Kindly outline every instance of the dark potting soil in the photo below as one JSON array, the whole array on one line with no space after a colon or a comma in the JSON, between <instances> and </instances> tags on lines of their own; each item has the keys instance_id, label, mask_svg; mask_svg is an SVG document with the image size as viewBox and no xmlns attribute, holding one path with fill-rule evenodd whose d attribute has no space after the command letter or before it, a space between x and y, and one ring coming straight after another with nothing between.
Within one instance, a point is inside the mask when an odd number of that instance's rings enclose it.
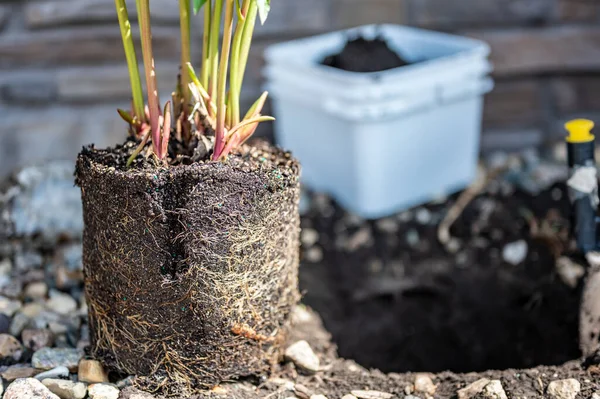
<instances>
[{"instance_id":1,"label":"dark potting soil","mask_svg":"<svg viewBox=\"0 0 600 399\"><path fill-rule=\"evenodd\" d=\"M378 72L404 66L410 63L402 58L388 46L387 42L380 37L371 40L360 37L348 41L340 53L328 56L322 61L322 64L347 71L367 73L370 72Z\"/></svg>"},{"instance_id":2,"label":"dark potting soil","mask_svg":"<svg viewBox=\"0 0 600 399\"><path fill-rule=\"evenodd\" d=\"M133 168L127 169L125 163L134 146L130 143L104 151L85 147L77 159L77 183L81 187L84 219L83 260L91 342L91 355L100 359L112 370L149 377L140 381L150 390L163 388L175 391L183 386L211 386L221 381L266 371L279 359L289 323L289 315L299 296L297 289L299 230L299 165L289 154L265 144L244 147L225 162L194 162L163 167L139 156Z\"/></svg>"},{"instance_id":3,"label":"dark potting soil","mask_svg":"<svg viewBox=\"0 0 600 399\"><path fill-rule=\"evenodd\" d=\"M355 360L361 365L389 372L444 371L465 372L556 365L578 358L578 322L581 283L571 288L558 276L556 258L569 254L568 223L569 208L565 186L558 185L534 197L519 192L502 195L483 194L471 202L450 231L460 244L450 253L437 240L437 223L454 201L428 206L379 221L364 221L350 215L328 199L317 196L309 216L303 219L303 232L319 239L313 244L304 246L301 273L301 288L305 294L304 301L318 311L332 335L342 357ZM503 260L503 252L521 252L525 244L526 257L515 266ZM584 261L575 257L574 261L584 265Z\"/></svg>"}]
</instances>

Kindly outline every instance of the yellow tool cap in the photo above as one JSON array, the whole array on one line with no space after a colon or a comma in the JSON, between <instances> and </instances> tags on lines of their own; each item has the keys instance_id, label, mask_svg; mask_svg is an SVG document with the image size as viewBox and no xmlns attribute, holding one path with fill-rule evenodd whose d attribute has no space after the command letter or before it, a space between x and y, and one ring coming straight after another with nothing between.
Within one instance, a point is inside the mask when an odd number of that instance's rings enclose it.
<instances>
[{"instance_id":1,"label":"yellow tool cap","mask_svg":"<svg viewBox=\"0 0 600 399\"><path fill-rule=\"evenodd\" d=\"M569 133L569 135L566 140L571 143L584 143L588 142L593 141L595 137L591 133L591 131L594 127L594 122L590 120L584 119L576 119L566 123L565 127Z\"/></svg>"}]
</instances>

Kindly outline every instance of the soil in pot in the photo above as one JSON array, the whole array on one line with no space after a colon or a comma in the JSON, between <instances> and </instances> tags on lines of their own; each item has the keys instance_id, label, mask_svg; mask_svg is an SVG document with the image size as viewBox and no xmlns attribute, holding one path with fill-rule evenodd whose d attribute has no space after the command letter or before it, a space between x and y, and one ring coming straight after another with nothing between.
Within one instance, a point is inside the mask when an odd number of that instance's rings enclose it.
<instances>
[{"instance_id":1,"label":"soil in pot","mask_svg":"<svg viewBox=\"0 0 600 399\"><path fill-rule=\"evenodd\" d=\"M536 197L523 193L483 194L473 201L451 229L457 244L449 251L437 241L437 225L453 201L421 208L378 221L366 221L346 213L334 203L316 195L310 215L303 220L304 245L301 287L306 294L304 301L318 311L338 346L341 357L356 360L359 364L389 372L421 371L436 372L447 370L463 372L556 365L578 358L578 323L581 283L584 261L569 251L569 205L564 185L558 184ZM571 267L578 279L570 280L564 275L564 267Z\"/></svg>"},{"instance_id":2,"label":"soil in pot","mask_svg":"<svg viewBox=\"0 0 600 399\"><path fill-rule=\"evenodd\" d=\"M347 71L364 73L384 71L411 64L390 48L387 42L381 36L374 39L367 39L360 37L354 39L348 40L341 52L326 57L322 62L323 65L329 66Z\"/></svg>"},{"instance_id":3,"label":"soil in pot","mask_svg":"<svg viewBox=\"0 0 600 399\"><path fill-rule=\"evenodd\" d=\"M84 148L77 161L77 181L81 188L84 213L83 259L91 338L91 354L114 370L150 377L145 383L154 388L163 386L167 380L194 386L208 386L236 377L263 372L279 359L282 342L286 336L290 311L298 299L297 280L299 233L299 166L289 154L269 146L245 147L225 162L198 161L164 167L154 165L142 158L130 170L124 165L135 144L128 144L107 150Z\"/></svg>"}]
</instances>

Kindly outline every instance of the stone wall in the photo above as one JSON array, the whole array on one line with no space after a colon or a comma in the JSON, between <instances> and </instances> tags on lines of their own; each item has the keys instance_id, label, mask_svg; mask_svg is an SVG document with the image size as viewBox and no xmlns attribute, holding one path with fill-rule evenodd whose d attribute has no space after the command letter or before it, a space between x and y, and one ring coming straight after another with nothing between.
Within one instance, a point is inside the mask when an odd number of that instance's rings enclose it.
<instances>
[{"instance_id":1,"label":"stone wall","mask_svg":"<svg viewBox=\"0 0 600 399\"><path fill-rule=\"evenodd\" d=\"M267 25L258 29L244 94L246 101L257 94L261 81L262 51L269 43L367 23L382 22L400 23L465 34L485 40L492 45L495 67L496 90L486 98L484 148L520 148L527 145L541 145L559 137L563 120L584 114L600 121L600 39L600 0L275 0L271 17ZM118 142L124 135L124 128L115 111L117 106L126 106L130 88L112 0L0 0L0 176L16 166L51 158L72 158L83 143L92 142L102 145ZM154 43L158 66L159 88L164 93L171 92L178 59L178 20L175 0L152 0L154 28ZM200 18L195 20L194 36L200 44ZM199 47L193 56L198 59Z\"/></svg>"}]
</instances>

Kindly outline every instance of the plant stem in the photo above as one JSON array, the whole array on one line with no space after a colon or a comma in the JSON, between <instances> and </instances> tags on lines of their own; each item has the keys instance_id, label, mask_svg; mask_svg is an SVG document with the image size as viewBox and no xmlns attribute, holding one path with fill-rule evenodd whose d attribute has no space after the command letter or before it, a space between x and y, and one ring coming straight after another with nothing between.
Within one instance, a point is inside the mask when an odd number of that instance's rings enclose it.
<instances>
[{"instance_id":1,"label":"plant stem","mask_svg":"<svg viewBox=\"0 0 600 399\"><path fill-rule=\"evenodd\" d=\"M211 72L210 54L209 50L211 35L211 22L212 4L212 0L209 0L204 6L204 27L203 40L202 55L201 78L200 82L205 89L208 89L209 79Z\"/></svg>"},{"instance_id":2,"label":"plant stem","mask_svg":"<svg viewBox=\"0 0 600 399\"><path fill-rule=\"evenodd\" d=\"M223 3L229 0L215 0L214 8L212 11L212 16L209 49L209 57L210 69L209 84L206 88L213 100L217 94L218 75L219 63L219 41L221 21L223 12Z\"/></svg>"},{"instance_id":3,"label":"plant stem","mask_svg":"<svg viewBox=\"0 0 600 399\"><path fill-rule=\"evenodd\" d=\"M161 111L159 107L159 99L157 89L155 68L152 47L152 38L150 20L150 9L149 0L136 0L138 7L138 18L140 26L142 49L148 96L148 104L153 148L155 153L159 159L163 158L161 143L161 129L159 125L159 118Z\"/></svg>"},{"instance_id":4,"label":"plant stem","mask_svg":"<svg viewBox=\"0 0 600 399\"><path fill-rule=\"evenodd\" d=\"M133 110L134 116L141 122L145 121L144 100L138 63L131 32L131 26L126 5L124 0L115 0L115 4L117 11L121 34L126 57L131 85L132 92Z\"/></svg>"},{"instance_id":5,"label":"plant stem","mask_svg":"<svg viewBox=\"0 0 600 399\"><path fill-rule=\"evenodd\" d=\"M241 92L250 49L258 12L257 0L249 0L250 6L246 15L243 34L242 35L238 67L239 80L238 85L238 91Z\"/></svg>"},{"instance_id":6,"label":"plant stem","mask_svg":"<svg viewBox=\"0 0 600 399\"><path fill-rule=\"evenodd\" d=\"M240 59L240 52L243 40L243 35L247 19L248 11L253 0L239 0L243 2L241 16L243 19L238 15L238 17L231 53L230 84L230 122L229 126L234 126L238 124L240 120L240 106L241 80L238 66Z\"/></svg>"},{"instance_id":7,"label":"plant stem","mask_svg":"<svg viewBox=\"0 0 600 399\"><path fill-rule=\"evenodd\" d=\"M188 114L189 105L191 101L191 96L189 86L190 80L187 65L191 60L190 29L190 0L179 0L180 10L181 49L181 87L184 101L183 110L186 115Z\"/></svg>"},{"instance_id":8,"label":"plant stem","mask_svg":"<svg viewBox=\"0 0 600 399\"><path fill-rule=\"evenodd\" d=\"M221 58L218 69L218 80L216 100L217 100L217 126L215 134L215 146L213 156L213 160L218 160L225 144L224 142L226 114L226 96L228 69L233 27L233 19L235 0L223 0L226 4L223 36L221 54ZM217 4L219 4L220 0L217 0Z\"/></svg>"}]
</instances>

